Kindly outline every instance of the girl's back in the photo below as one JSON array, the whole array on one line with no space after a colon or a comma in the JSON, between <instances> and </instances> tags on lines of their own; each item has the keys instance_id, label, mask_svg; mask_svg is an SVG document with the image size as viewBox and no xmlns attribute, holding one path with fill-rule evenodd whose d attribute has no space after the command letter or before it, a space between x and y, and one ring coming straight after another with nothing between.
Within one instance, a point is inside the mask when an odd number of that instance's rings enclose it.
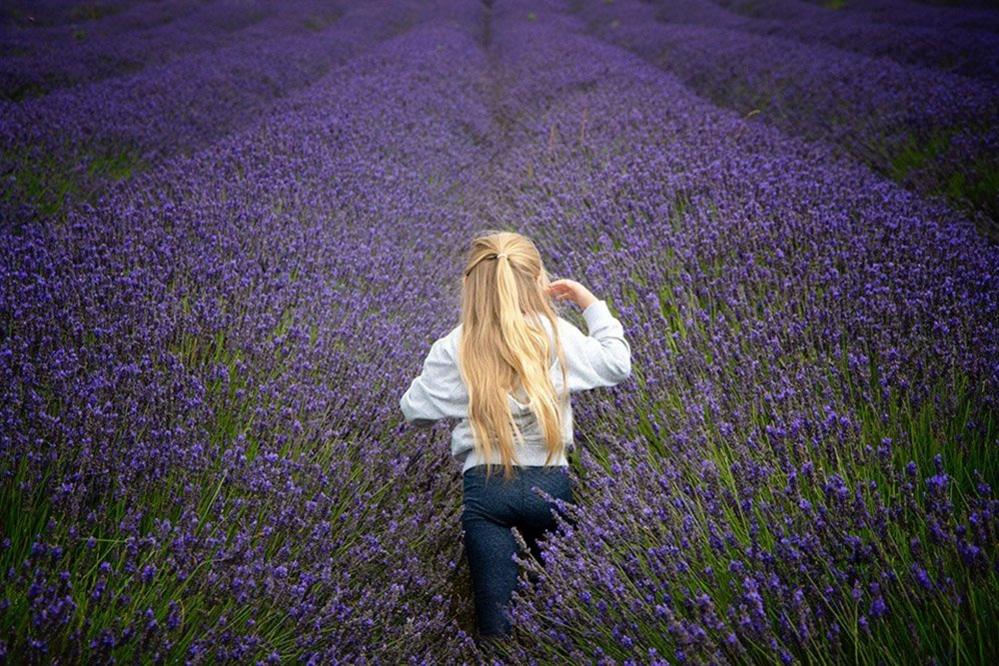
<instances>
[{"instance_id":1,"label":"girl's back","mask_svg":"<svg viewBox=\"0 0 999 666\"><path fill-rule=\"evenodd\" d=\"M478 637L509 634L511 624L505 608L518 578L518 566L512 557L517 547L511 528L518 528L535 557L539 558L538 538L555 526L551 503L534 491L543 490L551 499L574 502L566 452L573 442L571 392L618 384L631 374L631 351L620 322L612 315L606 304L575 280L549 281L536 247L519 233L499 232L474 239L462 280L462 322L433 343L420 372L400 400L400 408L408 422L424 424L448 417L460 420L452 431L451 454L461 463L463 474L463 532L475 596ZM555 313L552 299L571 300L581 307L589 335ZM504 468L504 478L490 478L488 472L495 463Z\"/></svg>"}]
</instances>

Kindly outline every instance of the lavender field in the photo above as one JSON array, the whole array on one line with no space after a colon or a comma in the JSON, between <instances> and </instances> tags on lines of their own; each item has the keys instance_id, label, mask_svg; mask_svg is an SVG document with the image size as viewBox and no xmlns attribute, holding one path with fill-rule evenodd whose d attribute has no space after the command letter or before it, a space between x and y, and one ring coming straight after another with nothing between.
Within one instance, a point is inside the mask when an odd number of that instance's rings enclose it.
<instances>
[{"instance_id":1,"label":"lavender field","mask_svg":"<svg viewBox=\"0 0 999 666\"><path fill-rule=\"evenodd\" d=\"M999 664L999 10L975 2L752 0L243 0L9 0L0 14L0 663L603 664ZM569 454L578 505L567 505L538 562L524 552L510 641L487 649L474 641L474 609L461 529L462 478L449 453L450 421L424 429L405 424L398 402L433 342L457 322L462 262L471 236L484 229L516 230L535 240L552 276L577 279L610 304L633 348L633 377L619 386L574 396L576 449ZM562 313L586 330L577 310Z\"/></svg>"}]
</instances>

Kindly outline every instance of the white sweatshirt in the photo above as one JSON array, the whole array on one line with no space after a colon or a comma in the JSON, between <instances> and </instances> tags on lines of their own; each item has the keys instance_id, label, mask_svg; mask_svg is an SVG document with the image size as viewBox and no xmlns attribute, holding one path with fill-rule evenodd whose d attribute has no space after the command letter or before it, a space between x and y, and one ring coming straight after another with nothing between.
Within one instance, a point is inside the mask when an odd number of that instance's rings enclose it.
<instances>
[{"instance_id":1,"label":"white sweatshirt","mask_svg":"<svg viewBox=\"0 0 999 666\"><path fill-rule=\"evenodd\" d=\"M457 361L461 327L461 323L433 343L419 376L415 378L400 400L400 407L406 420L417 425L426 425L443 418L461 419L452 431L451 455L462 464L462 473L473 466L485 464L485 460L475 448L471 425L467 417L468 395ZM617 385L631 375L631 350L620 322L610 311L605 301L597 300L582 311L590 334L586 336L572 323L558 316L557 321L567 364L567 376L570 393L600 387ZM514 440L520 465L539 466L546 464L547 449L539 431L537 421L527 404L509 394L511 412L524 438L524 443ZM573 446L572 403L567 399L562 408L563 440L570 450ZM549 370L556 392L563 390L561 369L557 357ZM568 462L564 453L551 463L566 466ZM542 316L541 320L551 340L550 322ZM499 452L495 450L491 462L501 464ZM527 400L521 389L519 395Z\"/></svg>"}]
</instances>

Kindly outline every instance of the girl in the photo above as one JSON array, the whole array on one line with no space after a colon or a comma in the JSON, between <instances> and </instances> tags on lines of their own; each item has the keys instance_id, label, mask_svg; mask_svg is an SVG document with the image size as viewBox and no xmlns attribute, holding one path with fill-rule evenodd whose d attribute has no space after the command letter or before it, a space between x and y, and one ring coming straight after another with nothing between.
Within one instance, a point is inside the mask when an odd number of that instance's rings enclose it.
<instances>
[{"instance_id":1,"label":"girl","mask_svg":"<svg viewBox=\"0 0 999 666\"><path fill-rule=\"evenodd\" d=\"M443 418L461 419L452 431L451 452L462 465L464 491L462 525L473 586L478 637L509 635L512 625L505 609L517 582L516 543L510 527L516 526L540 561L539 537L555 527L552 503L543 501L533 488L540 488L553 497L573 503L566 451L574 445L570 392L617 384L631 375L631 350L621 325L605 304L577 281L563 279L550 282L536 247L528 238L514 232L493 232L473 239L462 281L461 323L433 343L421 370L399 402L406 421L425 426ZM552 299L573 301L581 308L590 336L556 314ZM503 465L503 478L493 477L492 465Z\"/></svg>"}]
</instances>

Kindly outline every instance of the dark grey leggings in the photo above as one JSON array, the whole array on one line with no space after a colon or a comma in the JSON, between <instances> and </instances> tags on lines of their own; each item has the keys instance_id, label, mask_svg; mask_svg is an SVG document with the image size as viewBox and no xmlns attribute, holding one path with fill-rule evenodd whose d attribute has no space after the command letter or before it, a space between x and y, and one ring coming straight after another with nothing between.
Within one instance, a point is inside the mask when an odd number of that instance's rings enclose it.
<instances>
[{"instance_id":1,"label":"dark grey leggings","mask_svg":"<svg viewBox=\"0 0 999 666\"><path fill-rule=\"evenodd\" d=\"M512 623L505 611L517 581L518 565L512 558L518 547L510 528L516 526L524 537L536 559L540 560L540 549L536 540L546 532L555 528L554 503L546 501L531 488L538 487L558 499L573 502L572 483L566 466L514 466L514 479L504 481L502 466L493 465L488 482L485 475L485 466L479 465L466 470L463 476L463 505L462 522L465 544L473 585L477 629L480 637L509 635Z\"/></svg>"}]
</instances>

